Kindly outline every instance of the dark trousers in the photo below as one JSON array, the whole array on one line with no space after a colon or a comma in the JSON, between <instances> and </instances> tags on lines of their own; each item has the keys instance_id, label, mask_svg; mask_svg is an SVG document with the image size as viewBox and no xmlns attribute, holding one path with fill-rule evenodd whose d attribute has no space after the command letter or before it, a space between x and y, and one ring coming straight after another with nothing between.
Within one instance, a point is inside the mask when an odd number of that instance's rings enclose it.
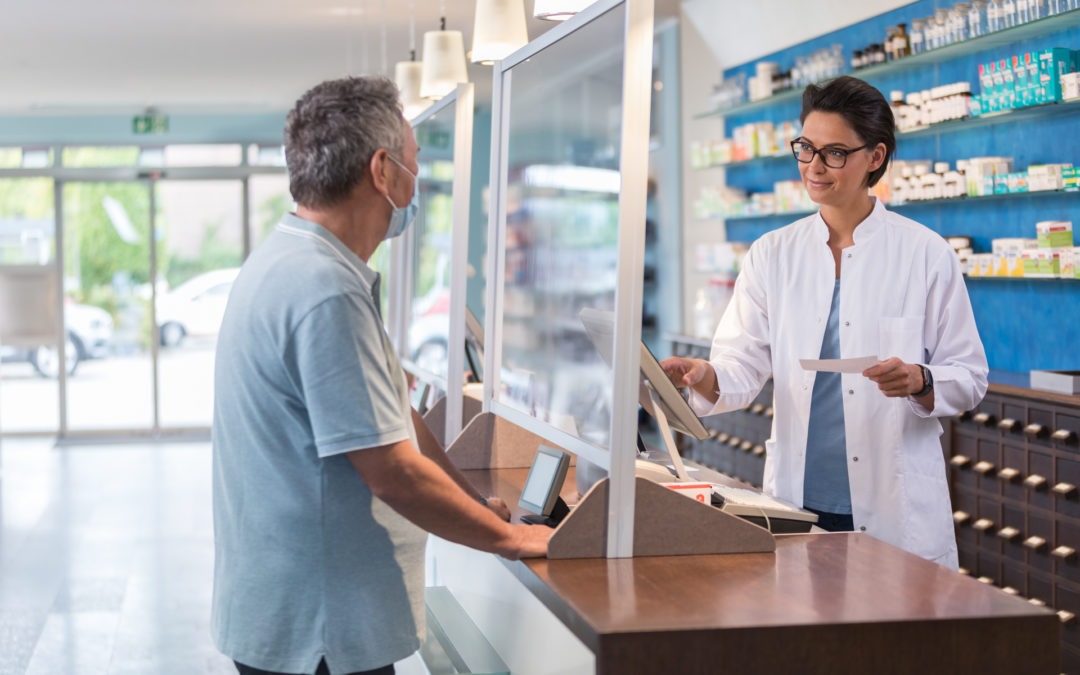
<instances>
[{"instance_id":1,"label":"dark trousers","mask_svg":"<svg viewBox=\"0 0 1080 675\"><path fill-rule=\"evenodd\" d=\"M806 508L819 516L817 526L827 531L833 532L846 531L853 531L853 516L850 514L842 514L819 511L811 508Z\"/></svg>"},{"instance_id":2,"label":"dark trousers","mask_svg":"<svg viewBox=\"0 0 1080 675\"><path fill-rule=\"evenodd\" d=\"M301 674L288 674L262 670L248 666L234 661L240 675L303 675ZM394 675L395 671L394 665L391 664L386 666L372 670L360 671L348 674L334 674L337 675ZM314 675L331 675L324 659L319 665Z\"/></svg>"}]
</instances>

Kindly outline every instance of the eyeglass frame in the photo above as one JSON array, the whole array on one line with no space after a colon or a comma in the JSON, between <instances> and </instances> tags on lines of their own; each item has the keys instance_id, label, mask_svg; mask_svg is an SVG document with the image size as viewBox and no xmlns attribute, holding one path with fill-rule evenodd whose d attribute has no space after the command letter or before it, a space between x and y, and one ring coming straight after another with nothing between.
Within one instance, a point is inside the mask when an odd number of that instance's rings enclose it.
<instances>
[{"instance_id":1,"label":"eyeglass frame","mask_svg":"<svg viewBox=\"0 0 1080 675\"><path fill-rule=\"evenodd\" d=\"M841 169L845 167L849 156L854 153L869 148L871 144L866 144L855 148L849 149L833 147L817 148L804 140L795 139L789 142L794 158L800 163L811 164L816 156L820 156L824 165L828 168L837 169ZM827 161L823 152L827 151L843 153L842 163L838 166L834 166ZM812 154L810 160L803 160L799 158L799 154L795 147L796 143L805 146L810 150Z\"/></svg>"}]
</instances>

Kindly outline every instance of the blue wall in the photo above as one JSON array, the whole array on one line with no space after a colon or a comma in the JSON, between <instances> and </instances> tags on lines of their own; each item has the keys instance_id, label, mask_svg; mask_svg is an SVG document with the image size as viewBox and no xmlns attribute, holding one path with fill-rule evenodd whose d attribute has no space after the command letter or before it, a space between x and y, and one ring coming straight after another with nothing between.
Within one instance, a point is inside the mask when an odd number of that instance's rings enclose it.
<instances>
[{"instance_id":1,"label":"blue wall","mask_svg":"<svg viewBox=\"0 0 1080 675\"><path fill-rule=\"evenodd\" d=\"M967 285L992 370L1026 372L1032 369L1080 369L1080 282L1064 280L1016 280L971 279ZM951 162L973 156L997 155L1012 156L1017 171L1038 163L1071 162L1080 166L1080 106L1072 106L1069 112L963 130L950 130L908 138L899 135L896 159L928 159ZM976 252L989 252L994 237L1035 237L1035 223L1044 220L1071 220L1080 231L1080 192L1034 194L997 198L909 204L890 207L944 235L972 235ZM945 62L867 80L887 94L891 90L913 91L962 80L973 82L973 92L978 93L977 65L1025 51L1059 46L1080 50L1080 27L1071 27L951 59ZM840 43L849 62L852 51L882 40L886 27L930 15L938 7L952 7L952 2L923 0L765 57L786 71L798 57ZM727 167L727 184L752 192L771 191L773 181L799 178L794 161L768 160ZM799 118L800 101L792 100L726 118L726 128L761 120L778 122ZM730 219L727 223L728 238L733 241L751 241L765 232L792 221L791 215L754 219ZM726 77L742 71L753 76L754 62L724 72Z\"/></svg>"}]
</instances>

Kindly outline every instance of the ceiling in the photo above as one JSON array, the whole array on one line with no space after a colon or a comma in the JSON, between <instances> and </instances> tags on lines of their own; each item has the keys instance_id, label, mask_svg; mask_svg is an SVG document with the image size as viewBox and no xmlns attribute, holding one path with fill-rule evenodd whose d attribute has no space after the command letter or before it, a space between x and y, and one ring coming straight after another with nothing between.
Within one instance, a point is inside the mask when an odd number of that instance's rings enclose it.
<instances>
[{"instance_id":1,"label":"ceiling","mask_svg":"<svg viewBox=\"0 0 1080 675\"><path fill-rule=\"evenodd\" d=\"M0 31L0 115L128 114L153 107L164 113L252 113L287 110L301 93L317 82L351 73L392 73L394 62L408 59L410 6L414 8L417 51L424 31L437 29L440 9L444 4L448 28L464 32L466 50L470 49L475 0L185 0L179 3L160 0L0 0L4 13ZM525 0L530 40L557 24L531 18L533 0ZM490 86L491 67L470 65L470 79L480 87ZM679 0L657 0L657 17L675 15Z\"/></svg>"}]
</instances>

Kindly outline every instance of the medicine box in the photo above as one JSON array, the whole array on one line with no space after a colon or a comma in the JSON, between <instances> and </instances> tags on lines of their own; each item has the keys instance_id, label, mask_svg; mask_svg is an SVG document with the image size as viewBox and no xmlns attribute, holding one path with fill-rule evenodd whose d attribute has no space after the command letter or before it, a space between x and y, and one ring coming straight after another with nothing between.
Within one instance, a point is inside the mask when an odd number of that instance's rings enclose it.
<instances>
[{"instance_id":1,"label":"medicine box","mask_svg":"<svg viewBox=\"0 0 1080 675\"><path fill-rule=\"evenodd\" d=\"M1058 248L1070 248L1074 246L1073 234L1071 221L1043 221L1036 223L1037 239L1039 248L1053 249Z\"/></svg>"},{"instance_id":2,"label":"medicine box","mask_svg":"<svg viewBox=\"0 0 1080 675\"><path fill-rule=\"evenodd\" d=\"M1033 370L1030 374L1030 388L1038 390L1074 395L1080 392L1080 371L1063 371Z\"/></svg>"}]
</instances>

